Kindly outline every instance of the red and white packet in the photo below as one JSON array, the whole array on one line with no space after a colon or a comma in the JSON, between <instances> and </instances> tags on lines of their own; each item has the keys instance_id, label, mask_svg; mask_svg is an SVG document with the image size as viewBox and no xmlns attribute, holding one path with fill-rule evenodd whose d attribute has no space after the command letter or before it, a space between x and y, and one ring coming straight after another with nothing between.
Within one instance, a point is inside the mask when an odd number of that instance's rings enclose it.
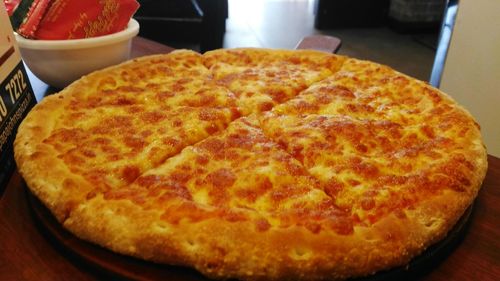
<instances>
[{"instance_id":1,"label":"red and white packet","mask_svg":"<svg viewBox=\"0 0 500 281\"><path fill-rule=\"evenodd\" d=\"M125 29L130 19L139 7L137 0L34 0L27 14L25 19L17 31L21 35L28 38L46 40L54 40L77 39L100 36L115 33Z\"/></svg>"}]
</instances>

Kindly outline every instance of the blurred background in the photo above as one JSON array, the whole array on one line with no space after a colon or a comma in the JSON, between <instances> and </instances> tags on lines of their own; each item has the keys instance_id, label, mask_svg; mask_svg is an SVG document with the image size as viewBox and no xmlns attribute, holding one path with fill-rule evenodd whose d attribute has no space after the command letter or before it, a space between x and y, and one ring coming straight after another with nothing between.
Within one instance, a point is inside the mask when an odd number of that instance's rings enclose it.
<instances>
[{"instance_id":1,"label":"blurred background","mask_svg":"<svg viewBox=\"0 0 500 281\"><path fill-rule=\"evenodd\" d=\"M305 36L315 34L325 34L340 38L343 43L339 53L359 58L368 59L389 65L396 69L422 80L429 80L436 49L436 45L446 1L442 0L250 0L169 0L163 1L143 0L136 17L142 25L140 35L179 48L188 48L204 52L211 49L243 47L292 48Z\"/></svg>"}]
</instances>

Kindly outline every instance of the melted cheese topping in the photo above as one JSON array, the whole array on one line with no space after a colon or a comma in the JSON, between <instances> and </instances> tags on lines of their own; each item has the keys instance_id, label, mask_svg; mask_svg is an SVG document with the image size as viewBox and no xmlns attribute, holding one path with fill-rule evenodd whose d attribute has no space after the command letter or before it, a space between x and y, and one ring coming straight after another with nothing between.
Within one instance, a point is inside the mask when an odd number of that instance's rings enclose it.
<instances>
[{"instance_id":1,"label":"melted cheese topping","mask_svg":"<svg viewBox=\"0 0 500 281\"><path fill-rule=\"evenodd\" d=\"M324 80L315 84L294 100L276 107L273 111L294 114L305 114L310 113L347 115L351 117L362 119L390 120L400 124L409 125L422 122L422 115L430 119L436 117L436 108L446 111L452 109L450 99L441 94L436 90L422 82L413 79L394 71L387 67L372 63L349 59L343 65L338 72Z\"/></svg>"},{"instance_id":2,"label":"melted cheese topping","mask_svg":"<svg viewBox=\"0 0 500 281\"><path fill-rule=\"evenodd\" d=\"M465 152L474 150L480 137L477 124L449 98L427 85L377 64L311 51L242 50L215 50L202 55L188 51L178 51L168 55L151 57L106 70L79 82L79 86L67 94L70 102L62 109L50 136L42 141L58 150L58 155L73 173L81 175L96 187L87 196L87 201L101 194L106 200L129 200L145 209L161 209L163 221L172 224L200 221L217 217L232 221L251 220L259 231L265 231L271 227L303 226L315 234L326 228L345 235L352 233L355 225L369 225L391 213L404 218L404 212L425 198L446 192L468 192L471 184L468 180L476 168L474 163L464 157Z\"/></svg>"},{"instance_id":3,"label":"melted cheese topping","mask_svg":"<svg viewBox=\"0 0 500 281\"><path fill-rule=\"evenodd\" d=\"M315 179L311 177L298 161L285 152L275 143L269 140L257 126L258 122L252 118L240 118L232 123L223 133L214 135L184 150L178 155L167 160L163 165L144 174L133 184L126 188L106 193L105 199L130 198L145 208L149 208L159 205L171 206L164 212L163 219L171 223L178 223L184 220L191 222L216 216L222 216L229 220L254 220L261 231L273 225L284 227L294 224L314 224L317 231L322 227L330 227L343 233L351 233L352 225L340 225L338 221L347 221L349 214L334 204L333 200L319 188ZM318 215L318 209L330 215Z\"/></svg>"},{"instance_id":4,"label":"melted cheese topping","mask_svg":"<svg viewBox=\"0 0 500 281\"><path fill-rule=\"evenodd\" d=\"M333 56L328 54L308 51L282 51L280 54L257 49L249 51L237 50L218 50L207 53L204 57L205 64L209 67L220 84L230 89L238 98L238 104L245 115L255 112L260 112L269 110L275 106L292 98L315 82L325 78L338 70L343 61L342 57Z\"/></svg>"},{"instance_id":5,"label":"melted cheese topping","mask_svg":"<svg viewBox=\"0 0 500 281\"><path fill-rule=\"evenodd\" d=\"M86 91L76 91L72 93L69 104L63 111L51 135L44 142L54 146L63 160L73 173L82 175L99 190L106 190L123 186L132 183L139 175L163 162L169 157L178 153L183 148L226 128L229 123L240 115L235 105L235 97L230 91L217 85L201 62L201 55L187 51L179 51L167 56L155 57L151 59L127 64L119 68L114 68L92 79L85 80L79 89L86 89Z\"/></svg>"}]
</instances>

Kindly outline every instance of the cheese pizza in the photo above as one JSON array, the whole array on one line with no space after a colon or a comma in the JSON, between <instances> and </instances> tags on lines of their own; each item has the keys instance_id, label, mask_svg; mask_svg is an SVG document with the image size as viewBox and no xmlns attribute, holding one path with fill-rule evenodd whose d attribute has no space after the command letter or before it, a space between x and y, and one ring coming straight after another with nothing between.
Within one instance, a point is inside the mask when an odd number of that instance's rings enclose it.
<instances>
[{"instance_id":1,"label":"cheese pizza","mask_svg":"<svg viewBox=\"0 0 500 281\"><path fill-rule=\"evenodd\" d=\"M483 144L479 126L466 110L441 91L383 65L311 50L227 49L200 54L185 50L137 59L87 75L59 93L45 98L29 114L20 127L15 143L15 156L19 170L31 191L49 208L62 225L77 236L119 253L160 263L193 267L210 278L252 280L336 280L365 276L405 264L445 236L476 197L487 169L486 150Z\"/></svg>"}]
</instances>

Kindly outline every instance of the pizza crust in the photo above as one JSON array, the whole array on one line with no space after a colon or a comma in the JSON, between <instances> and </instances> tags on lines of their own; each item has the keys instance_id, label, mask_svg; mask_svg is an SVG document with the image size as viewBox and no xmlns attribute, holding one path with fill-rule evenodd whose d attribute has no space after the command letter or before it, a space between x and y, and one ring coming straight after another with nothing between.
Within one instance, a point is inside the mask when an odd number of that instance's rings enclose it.
<instances>
[{"instance_id":1,"label":"pizza crust","mask_svg":"<svg viewBox=\"0 0 500 281\"><path fill-rule=\"evenodd\" d=\"M61 104L66 104L70 97L61 93L47 98L41 103L37 104L34 108L21 124L15 142L15 156L16 162L24 178L31 190L54 214L59 221L63 220L69 215L68 210L82 198L79 192L89 188L87 183L81 178L71 173L61 160L55 157L57 151L52 147L43 143L43 140L49 136L60 112L61 108Z\"/></svg>"},{"instance_id":2,"label":"pizza crust","mask_svg":"<svg viewBox=\"0 0 500 281\"><path fill-rule=\"evenodd\" d=\"M404 217L391 213L370 225L356 225L352 234L342 235L331 229L324 229L315 234L304 226L290 225L283 227L274 225L264 230L257 228L254 220L230 221L220 217L214 217L194 222L185 219L173 225L162 219L163 210L145 209L128 199L108 200L101 193L89 198L89 194L94 188L83 176L73 173L61 158L55 157L59 153L53 146L43 143L51 134L65 107L69 105L73 97L87 93L87 89L94 87L101 77L132 64L165 57L161 55L138 59L88 75L56 95L47 97L33 109L21 125L15 143L15 156L20 172L31 190L54 214L65 227L77 236L119 253L161 263L193 267L209 277L218 279L235 278L246 280L337 280L370 275L382 270L404 265L431 245L444 238L476 196L487 170L487 155L478 129L471 133L469 146L465 148L465 158L475 161L473 173L469 176L470 188L463 192L456 192L446 189L438 195L419 202L414 208L404 210ZM473 120L467 111L453 102L446 94L439 92L446 101L461 110ZM247 209L240 209L250 217L266 216ZM213 55L206 63L209 67L218 56ZM254 52L242 48L239 52Z\"/></svg>"},{"instance_id":3,"label":"pizza crust","mask_svg":"<svg viewBox=\"0 0 500 281\"><path fill-rule=\"evenodd\" d=\"M315 235L304 227L292 226L285 229L275 227L260 233L252 222L230 222L216 218L196 223L183 222L173 227L168 224L158 223L160 214L153 212L145 212L127 201L121 201L110 204L101 198L96 198L85 204L78 207L72 214L71 218L65 221L64 226L83 239L91 241L116 252L162 263L183 266L192 266L207 276L217 279L231 277L246 280L340 280L350 277L366 276L388 268L403 266L429 246L442 239L456 222L468 205L468 198L459 197L450 193L425 202L415 210L407 213L408 218L402 219L392 214L379 221L370 227L357 227L352 235L340 235L327 230ZM119 211L128 210L125 215Z\"/></svg>"}]
</instances>

